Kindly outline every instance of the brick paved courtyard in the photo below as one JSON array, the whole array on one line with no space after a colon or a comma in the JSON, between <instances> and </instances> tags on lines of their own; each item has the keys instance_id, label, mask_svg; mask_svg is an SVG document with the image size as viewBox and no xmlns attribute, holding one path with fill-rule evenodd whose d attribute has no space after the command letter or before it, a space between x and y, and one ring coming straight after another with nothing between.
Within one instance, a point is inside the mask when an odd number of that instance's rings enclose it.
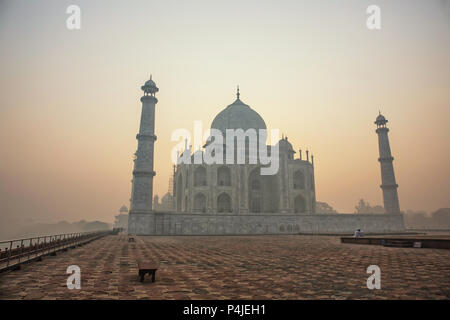
<instances>
[{"instance_id":1,"label":"brick paved courtyard","mask_svg":"<svg viewBox=\"0 0 450 320\"><path fill-rule=\"evenodd\" d=\"M136 243L129 243L125 235L105 237L81 247L46 257L40 262L23 265L21 270L0 274L0 299L450 299L450 250L402 248L388 248L380 246L341 244L339 237L323 236L215 236L136 237ZM139 283L136 263L138 259L160 261L155 284L147 275L145 283ZM74 264L81 268L81 290L69 290L66 286L66 267ZM381 268L381 290L369 290L366 286L367 275L366 268L373 263Z\"/></svg>"}]
</instances>

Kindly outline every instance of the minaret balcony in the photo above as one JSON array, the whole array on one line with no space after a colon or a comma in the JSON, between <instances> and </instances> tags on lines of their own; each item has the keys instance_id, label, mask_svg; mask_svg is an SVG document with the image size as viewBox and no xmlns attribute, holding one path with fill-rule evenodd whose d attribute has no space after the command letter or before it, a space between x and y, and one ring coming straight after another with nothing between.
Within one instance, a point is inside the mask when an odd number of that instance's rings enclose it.
<instances>
[{"instance_id":1,"label":"minaret balcony","mask_svg":"<svg viewBox=\"0 0 450 320\"><path fill-rule=\"evenodd\" d=\"M140 102L151 102L156 104L158 101L158 100L155 96L149 95L145 95L143 96L142 96L140 100L142 101Z\"/></svg>"},{"instance_id":2,"label":"minaret balcony","mask_svg":"<svg viewBox=\"0 0 450 320\"><path fill-rule=\"evenodd\" d=\"M389 157L382 157L378 158L379 163L380 162L387 161L393 161L394 159L395 158L391 156Z\"/></svg>"},{"instance_id":3,"label":"minaret balcony","mask_svg":"<svg viewBox=\"0 0 450 320\"><path fill-rule=\"evenodd\" d=\"M157 136L155 135L139 134L137 134L136 137L137 140L151 140L155 141L157 140Z\"/></svg>"},{"instance_id":4,"label":"minaret balcony","mask_svg":"<svg viewBox=\"0 0 450 320\"><path fill-rule=\"evenodd\" d=\"M379 188L386 189L394 189L398 188L398 184L383 184L379 186L381 187Z\"/></svg>"},{"instance_id":5,"label":"minaret balcony","mask_svg":"<svg viewBox=\"0 0 450 320\"><path fill-rule=\"evenodd\" d=\"M133 175L136 176L155 176L156 174L156 172L155 171L147 170L133 170Z\"/></svg>"}]
</instances>

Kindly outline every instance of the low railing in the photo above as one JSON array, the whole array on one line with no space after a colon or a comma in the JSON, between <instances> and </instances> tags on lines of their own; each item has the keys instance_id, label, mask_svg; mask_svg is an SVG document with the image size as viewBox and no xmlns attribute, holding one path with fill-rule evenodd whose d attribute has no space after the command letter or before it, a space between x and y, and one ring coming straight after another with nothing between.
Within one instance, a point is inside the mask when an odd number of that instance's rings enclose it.
<instances>
[{"instance_id":1,"label":"low railing","mask_svg":"<svg viewBox=\"0 0 450 320\"><path fill-rule=\"evenodd\" d=\"M43 256L52 254L55 255L57 251L64 250L70 247L74 247L97 239L111 233L111 231L97 231L95 232L75 233L54 235L50 235L5 241L0 241L0 272L17 266L23 263L34 259L38 259Z\"/></svg>"}]
</instances>

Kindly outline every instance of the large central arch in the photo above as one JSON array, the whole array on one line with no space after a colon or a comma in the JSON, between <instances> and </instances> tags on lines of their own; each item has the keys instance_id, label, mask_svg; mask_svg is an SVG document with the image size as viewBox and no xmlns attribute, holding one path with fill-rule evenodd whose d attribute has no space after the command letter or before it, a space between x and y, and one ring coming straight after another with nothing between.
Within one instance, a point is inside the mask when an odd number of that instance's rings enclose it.
<instances>
[{"instance_id":1,"label":"large central arch","mask_svg":"<svg viewBox=\"0 0 450 320\"><path fill-rule=\"evenodd\" d=\"M249 211L253 213L259 213L263 212L268 213L274 213L279 211L279 205L280 195L278 179L278 175L260 175L260 167L257 167L251 171L248 178L248 201Z\"/></svg>"},{"instance_id":2,"label":"large central arch","mask_svg":"<svg viewBox=\"0 0 450 320\"><path fill-rule=\"evenodd\" d=\"M305 187L305 176L303 172L304 171L298 170L294 172L293 179L293 185L294 189L304 189Z\"/></svg>"},{"instance_id":3,"label":"large central arch","mask_svg":"<svg viewBox=\"0 0 450 320\"><path fill-rule=\"evenodd\" d=\"M294 200L294 209L295 213L302 213L302 214L306 213L306 203L304 199L301 195L298 195Z\"/></svg>"}]
</instances>

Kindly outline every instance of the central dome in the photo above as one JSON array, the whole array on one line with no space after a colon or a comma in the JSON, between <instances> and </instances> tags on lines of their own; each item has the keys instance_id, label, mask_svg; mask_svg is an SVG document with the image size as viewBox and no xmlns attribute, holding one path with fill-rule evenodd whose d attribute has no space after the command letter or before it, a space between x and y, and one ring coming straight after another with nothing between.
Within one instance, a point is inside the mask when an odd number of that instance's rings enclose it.
<instances>
[{"instance_id":1,"label":"central dome","mask_svg":"<svg viewBox=\"0 0 450 320\"><path fill-rule=\"evenodd\" d=\"M254 129L259 133L258 129L266 129L266 125L262 117L255 111L245 104L238 98L234 102L219 113L217 115L214 119L211 125L211 129L217 129L221 131L224 136L226 133L226 129L242 129L245 131L249 129Z\"/></svg>"}]
</instances>

